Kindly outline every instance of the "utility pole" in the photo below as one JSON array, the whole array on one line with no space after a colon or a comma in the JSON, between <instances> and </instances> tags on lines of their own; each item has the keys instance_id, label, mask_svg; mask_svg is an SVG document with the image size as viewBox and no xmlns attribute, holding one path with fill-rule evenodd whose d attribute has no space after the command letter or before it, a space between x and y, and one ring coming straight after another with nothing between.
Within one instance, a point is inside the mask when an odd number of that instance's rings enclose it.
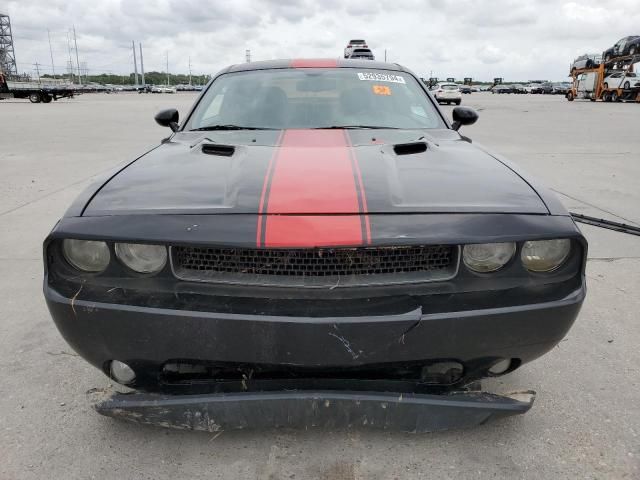
<instances>
[{"instance_id":1,"label":"utility pole","mask_svg":"<svg viewBox=\"0 0 640 480\"><path fill-rule=\"evenodd\" d=\"M251 61L251 53L250 49L247 49L245 53L246 55L246 63L250 63Z\"/></svg>"},{"instance_id":2,"label":"utility pole","mask_svg":"<svg viewBox=\"0 0 640 480\"><path fill-rule=\"evenodd\" d=\"M387 49L384 49L384 61L387 62Z\"/></svg>"},{"instance_id":3,"label":"utility pole","mask_svg":"<svg viewBox=\"0 0 640 480\"><path fill-rule=\"evenodd\" d=\"M192 76L191 65L190 56L188 57L189 65L189 84L191 87L192 83Z\"/></svg>"},{"instance_id":4,"label":"utility pole","mask_svg":"<svg viewBox=\"0 0 640 480\"><path fill-rule=\"evenodd\" d=\"M34 65L35 65L37 74L38 82L39 84L40 82L40 78L39 65L37 61Z\"/></svg>"},{"instance_id":5,"label":"utility pole","mask_svg":"<svg viewBox=\"0 0 640 480\"><path fill-rule=\"evenodd\" d=\"M50 33L49 28L47 31L48 35L48 39L49 43L51 60L52 67L52 71L54 79L55 79L56 76L55 71L54 61L53 57L51 41L50 37Z\"/></svg>"},{"instance_id":6,"label":"utility pole","mask_svg":"<svg viewBox=\"0 0 640 480\"><path fill-rule=\"evenodd\" d=\"M74 84L73 77L73 67L71 49L70 33L68 30L67 34L68 54L68 69L70 77L70 82Z\"/></svg>"},{"instance_id":7,"label":"utility pole","mask_svg":"<svg viewBox=\"0 0 640 480\"><path fill-rule=\"evenodd\" d=\"M133 55L134 67L134 85L138 85L138 77L137 64L136 53L135 44L133 40L132 42Z\"/></svg>"},{"instance_id":8,"label":"utility pole","mask_svg":"<svg viewBox=\"0 0 640 480\"><path fill-rule=\"evenodd\" d=\"M75 25L73 25L73 31L75 48L76 56L76 63L78 71L78 76L79 84L83 83L82 82L80 71L79 57L78 54L77 41L75 29Z\"/></svg>"},{"instance_id":9,"label":"utility pole","mask_svg":"<svg viewBox=\"0 0 640 480\"><path fill-rule=\"evenodd\" d=\"M140 56L141 76L141 83L144 87L146 85L145 80L144 72L143 59L142 45L143 44L139 43Z\"/></svg>"},{"instance_id":10,"label":"utility pole","mask_svg":"<svg viewBox=\"0 0 640 480\"><path fill-rule=\"evenodd\" d=\"M167 79L167 85L168 87L170 83L169 76L169 54L167 50L166 55L166 61Z\"/></svg>"}]
</instances>

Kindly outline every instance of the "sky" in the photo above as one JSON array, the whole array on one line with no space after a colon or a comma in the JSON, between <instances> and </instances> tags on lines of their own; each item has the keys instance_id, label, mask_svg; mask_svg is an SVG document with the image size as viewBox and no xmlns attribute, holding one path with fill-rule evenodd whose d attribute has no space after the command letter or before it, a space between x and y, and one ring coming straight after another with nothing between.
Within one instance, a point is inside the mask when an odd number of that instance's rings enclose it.
<instances>
[{"instance_id":1,"label":"sky","mask_svg":"<svg viewBox=\"0 0 640 480\"><path fill-rule=\"evenodd\" d=\"M190 60L193 74L212 74L231 64L245 62L245 49L251 49L251 59L339 57L350 38L365 38L378 60L384 60L385 49L388 61L399 63L423 77L492 80L495 76L514 81L539 79L562 80L566 78L571 60L582 53L600 53L624 36L640 34L640 11L637 0L582 0L578 2L545 0L361 0L349 2L334 0L57 0L0 0L0 13L10 14L18 71L35 74L35 62L39 64L40 73L52 73L47 29L50 33L56 73L65 71L69 56L67 37L69 30L75 26L80 63L85 62L90 74L105 73L125 74L133 71L132 39L143 44L145 70L166 71L167 51L170 73L188 73Z\"/></svg>"}]
</instances>

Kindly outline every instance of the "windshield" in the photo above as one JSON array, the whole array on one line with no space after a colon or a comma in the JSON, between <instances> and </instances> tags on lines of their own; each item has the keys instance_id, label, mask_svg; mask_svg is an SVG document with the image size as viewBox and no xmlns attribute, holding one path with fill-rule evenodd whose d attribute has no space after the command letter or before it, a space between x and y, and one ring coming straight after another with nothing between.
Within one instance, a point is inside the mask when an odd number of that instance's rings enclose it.
<instances>
[{"instance_id":1,"label":"windshield","mask_svg":"<svg viewBox=\"0 0 640 480\"><path fill-rule=\"evenodd\" d=\"M345 68L327 69L304 69L261 70L224 74L214 81L201 100L185 126L185 130L211 129L217 126L230 127L277 129L348 127L417 129L430 128L445 128L443 121L427 95L411 74L381 70Z\"/></svg>"}]
</instances>

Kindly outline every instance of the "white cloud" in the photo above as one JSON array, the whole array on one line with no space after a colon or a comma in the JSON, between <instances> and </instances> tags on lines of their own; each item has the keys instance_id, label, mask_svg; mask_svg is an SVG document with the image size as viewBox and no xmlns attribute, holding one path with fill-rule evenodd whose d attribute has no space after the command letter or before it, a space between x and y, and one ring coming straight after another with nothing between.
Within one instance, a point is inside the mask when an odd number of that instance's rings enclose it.
<instances>
[{"instance_id":1,"label":"white cloud","mask_svg":"<svg viewBox=\"0 0 640 480\"><path fill-rule=\"evenodd\" d=\"M506 54L499 48L492 45L486 45L481 47L476 50L476 55L483 63L488 64L492 64L500 62L506 58Z\"/></svg>"}]
</instances>

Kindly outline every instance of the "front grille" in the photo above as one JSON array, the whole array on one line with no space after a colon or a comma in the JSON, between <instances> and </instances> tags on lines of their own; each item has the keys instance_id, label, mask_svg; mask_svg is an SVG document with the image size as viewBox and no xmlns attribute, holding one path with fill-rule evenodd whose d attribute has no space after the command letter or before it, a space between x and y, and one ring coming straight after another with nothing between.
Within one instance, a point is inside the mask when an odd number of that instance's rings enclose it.
<instances>
[{"instance_id":1,"label":"front grille","mask_svg":"<svg viewBox=\"0 0 640 480\"><path fill-rule=\"evenodd\" d=\"M446 245L429 245L423 246L368 247L356 248L274 249L257 249L214 247L173 246L170 251L174 275L183 280L260 285L320 287L330 285L345 286L433 281L451 278L457 271L458 247Z\"/></svg>"}]
</instances>

